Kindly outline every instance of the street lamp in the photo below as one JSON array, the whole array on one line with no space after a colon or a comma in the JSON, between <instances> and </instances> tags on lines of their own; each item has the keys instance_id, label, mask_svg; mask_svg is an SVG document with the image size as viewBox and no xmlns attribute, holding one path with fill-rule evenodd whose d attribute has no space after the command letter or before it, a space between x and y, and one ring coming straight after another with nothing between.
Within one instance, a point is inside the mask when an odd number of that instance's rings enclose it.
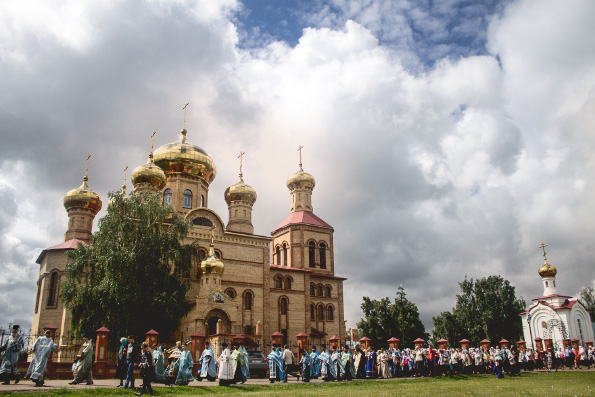
<instances>
[{"instance_id":1,"label":"street lamp","mask_svg":"<svg viewBox=\"0 0 595 397\"><path fill-rule=\"evenodd\" d=\"M399 300L401 312L401 326L402 346L404 347L405 343L404 332L404 303L406 294L402 285L399 285L398 289L396 294Z\"/></svg>"}]
</instances>

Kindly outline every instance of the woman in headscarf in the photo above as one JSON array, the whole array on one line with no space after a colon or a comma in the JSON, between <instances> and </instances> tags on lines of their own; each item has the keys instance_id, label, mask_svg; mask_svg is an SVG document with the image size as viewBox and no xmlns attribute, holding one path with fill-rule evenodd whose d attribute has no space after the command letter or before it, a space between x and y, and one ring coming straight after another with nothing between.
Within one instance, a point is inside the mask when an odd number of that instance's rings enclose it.
<instances>
[{"instance_id":1,"label":"woman in headscarf","mask_svg":"<svg viewBox=\"0 0 595 397\"><path fill-rule=\"evenodd\" d=\"M115 378L120 380L120 384L119 384L118 388L122 388L124 384L124 379L126 379L127 371L127 365L126 361L128 340L125 336L119 339L121 343L118 354L118 365L116 369Z\"/></svg>"},{"instance_id":2,"label":"woman in headscarf","mask_svg":"<svg viewBox=\"0 0 595 397\"><path fill-rule=\"evenodd\" d=\"M164 361L163 354L161 346L157 347L156 343L153 347L153 359L155 371L155 376L156 382L163 383L165 379L164 368Z\"/></svg>"}]
</instances>

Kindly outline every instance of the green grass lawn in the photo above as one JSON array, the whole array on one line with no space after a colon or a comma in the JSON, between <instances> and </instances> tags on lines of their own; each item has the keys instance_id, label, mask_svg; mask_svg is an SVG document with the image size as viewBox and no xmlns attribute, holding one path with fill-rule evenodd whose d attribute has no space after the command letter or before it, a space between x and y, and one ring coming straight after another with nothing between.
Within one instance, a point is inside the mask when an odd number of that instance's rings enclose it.
<instances>
[{"instance_id":1,"label":"green grass lawn","mask_svg":"<svg viewBox=\"0 0 595 397\"><path fill-rule=\"evenodd\" d=\"M393 380L385 381L361 381L319 384L250 385L226 387L215 386L211 387L182 387L154 388L155 395L163 396L186 395L204 395L246 393L256 396L277 394L281 393L285 396L298 396L327 394L366 395L450 396L595 396L595 372L572 372L524 374L520 377L509 377L499 380L490 375L474 376L461 376L450 378ZM134 395L131 390L97 388L93 389L67 390L63 389L29 392L0 392L0 396L71 396L75 395L92 396L111 396Z\"/></svg>"}]
</instances>

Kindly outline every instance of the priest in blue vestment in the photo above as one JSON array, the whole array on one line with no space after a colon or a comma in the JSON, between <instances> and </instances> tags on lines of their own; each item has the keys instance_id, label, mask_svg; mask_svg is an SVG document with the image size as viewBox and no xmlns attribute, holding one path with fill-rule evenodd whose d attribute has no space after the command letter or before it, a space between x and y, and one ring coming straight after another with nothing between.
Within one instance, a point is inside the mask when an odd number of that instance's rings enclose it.
<instances>
[{"instance_id":1,"label":"priest in blue vestment","mask_svg":"<svg viewBox=\"0 0 595 397\"><path fill-rule=\"evenodd\" d=\"M344 376L343 378L347 380L353 380L356 376L355 366L353 357L348 345L345 345L343 349L343 353L341 358L344 370Z\"/></svg>"},{"instance_id":2,"label":"priest in blue vestment","mask_svg":"<svg viewBox=\"0 0 595 397\"><path fill-rule=\"evenodd\" d=\"M165 380L164 367L164 361L163 354L161 346L153 345L153 362L155 370L155 378L157 382L162 382Z\"/></svg>"},{"instance_id":3,"label":"priest in blue vestment","mask_svg":"<svg viewBox=\"0 0 595 397\"><path fill-rule=\"evenodd\" d=\"M336 346L332 346L332 350L330 366L335 370L333 375L335 380L341 381L344 375L344 367L342 362L341 353L338 351Z\"/></svg>"},{"instance_id":4,"label":"priest in blue vestment","mask_svg":"<svg viewBox=\"0 0 595 397\"><path fill-rule=\"evenodd\" d=\"M309 354L304 349L300 349L299 352L301 356L300 362L302 369L302 378L303 382L309 382L310 379L311 369L312 360Z\"/></svg>"},{"instance_id":5,"label":"priest in blue vestment","mask_svg":"<svg viewBox=\"0 0 595 397\"><path fill-rule=\"evenodd\" d=\"M336 369L331 363L331 356L325 345L321 345L321 352L319 356L320 366L320 374L324 381L328 381L332 380L336 378Z\"/></svg>"},{"instance_id":6,"label":"priest in blue vestment","mask_svg":"<svg viewBox=\"0 0 595 397\"><path fill-rule=\"evenodd\" d=\"M194 380L192 375L193 365L193 361L191 352L187 350L187 345L182 343L182 350L179 357L174 366L178 369L178 374L175 382L177 386L178 385L186 385L190 382Z\"/></svg>"},{"instance_id":7,"label":"priest in blue vestment","mask_svg":"<svg viewBox=\"0 0 595 397\"><path fill-rule=\"evenodd\" d=\"M24 348L24 339L18 334L20 327L19 325L13 325L11 334L9 336L0 347L0 352L5 351L0 369L0 380L3 380L3 384L7 385L13 379L15 380L15 384L19 383L20 379L20 374L18 370L18 362L19 354Z\"/></svg>"},{"instance_id":8,"label":"priest in blue vestment","mask_svg":"<svg viewBox=\"0 0 595 397\"><path fill-rule=\"evenodd\" d=\"M214 358L214 353L208 341L204 343L204 349L199 360L200 368L198 379L200 381L205 378L210 381L214 381L217 375L215 359Z\"/></svg>"},{"instance_id":9,"label":"priest in blue vestment","mask_svg":"<svg viewBox=\"0 0 595 397\"><path fill-rule=\"evenodd\" d=\"M44 383L44 376L49 356L51 352L57 350L58 347L50 337L51 333L48 329L43 336L39 337L35 342L31 350L35 354L28 369L26 376L31 378L35 384L36 387L41 387Z\"/></svg>"},{"instance_id":10,"label":"priest in blue vestment","mask_svg":"<svg viewBox=\"0 0 595 397\"><path fill-rule=\"evenodd\" d=\"M284 366L281 349L279 344L273 344L272 351L268 356L269 368L269 382L274 384L275 380L280 381L284 380L285 378Z\"/></svg>"},{"instance_id":11,"label":"priest in blue vestment","mask_svg":"<svg viewBox=\"0 0 595 397\"><path fill-rule=\"evenodd\" d=\"M376 356L377 358L376 352L371 348L373 347L368 347L366 354L366 377L369 378L376 378L377 376L377 369Z\"/></svg>"},{"instance_id":12,"label":"priest in blue vestment","mask_svg":"<svg viewBox=\"0 0 595 397\"><path fill-rule=\"evenodd\" d=\"M310 378L315 379L317 379L320 375L320 365L319 354L317 350L316 346L312 346L312 351L309 356L310 356L311 361L310 370Z\"/></svg>"}]
</instances>

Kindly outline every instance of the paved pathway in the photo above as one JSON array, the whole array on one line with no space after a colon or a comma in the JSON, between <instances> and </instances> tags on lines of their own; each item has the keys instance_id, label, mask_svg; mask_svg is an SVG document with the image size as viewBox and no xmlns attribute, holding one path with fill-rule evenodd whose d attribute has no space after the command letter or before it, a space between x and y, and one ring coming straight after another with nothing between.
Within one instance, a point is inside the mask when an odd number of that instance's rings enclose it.
<instances>
[{"instance_id":1,"label":"paved pathway","mask_svg":"<svg viewBox=\"0 0 595 397\"><path fill-rule=\"evenodd\" d=\"M72 390L90 388L116 388L120 381L116 379L98 379L94 380L94 384L89 386L85 384L69 385L70 380L46 380L44 387L34 387L33 381L22 379L16 386L11 380L10 385L4 385L0 384L0 392L5 391L42 391L61 389L68 389ZM205 381L199 382L195 381L188 385L192 387L197 387L218 386L218 381L211 382ZM253 378L248 380L246 384L255 385L265 385L269 384L268 379L263 379ZM579 372L595 372L595 367L590 369L572 370L561 370L560 372L578 371ZM157 383L152 383L152 387L176 387ZM290 377L287 383L303 383L297 381L295 377ZM142 379L136 379L135 386L139 388L142 384ZM319 379L310 381L310 383L325 383ZM548 373L544 370L532 371L532 373ZM384 379L378 379L378 381L384 381ZM524 374L527 372L521 372Z\"/></svg>"}]
</instances>

